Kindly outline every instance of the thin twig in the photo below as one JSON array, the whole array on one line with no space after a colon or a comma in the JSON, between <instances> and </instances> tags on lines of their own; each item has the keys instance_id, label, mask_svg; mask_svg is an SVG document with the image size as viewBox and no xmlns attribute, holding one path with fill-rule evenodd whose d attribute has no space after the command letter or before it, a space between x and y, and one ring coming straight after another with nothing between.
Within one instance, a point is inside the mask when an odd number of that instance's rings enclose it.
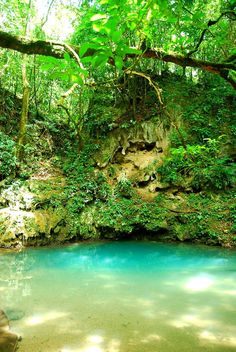
<instances>
[{"instance_id":1,"label":"thin twig","mask_svg":"<svg viewBox=\"0 0 236 352\"><path fill-rule=\"evenodd\" d=\"M135 70L126 69L124 72L128 74L132 74L143 77L144 78L147 80L148 80L149 84L153 87L155 91L159 101L162 106L163 104L163 103L161 95L161 90L157 84L157 83L152 81L151 77L141 72L133 71Z\"/></svg>"},{"instance_id":2,"label":"thin twig","mask_svg":"<svg viewBox=\"0 0 236 352\"><path fill-rule=\"evenodd\" d=\"M51 0L51 4L50 2L47 12L47 13L44 20L42 18L41 27L42 27L47 23L50 11L55 0Z\"/></svg>"}]
</instances>

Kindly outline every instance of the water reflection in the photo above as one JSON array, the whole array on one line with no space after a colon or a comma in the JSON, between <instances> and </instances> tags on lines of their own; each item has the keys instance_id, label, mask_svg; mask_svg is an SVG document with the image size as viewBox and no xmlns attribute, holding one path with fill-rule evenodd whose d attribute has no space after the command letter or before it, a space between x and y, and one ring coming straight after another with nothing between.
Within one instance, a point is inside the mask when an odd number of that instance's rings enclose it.
<instances>
[{"instance_id":1,"label":"water reflection","mask_svg":"<svg viewBox=\"0 0 236 352\"><path fill-rule=\"evenodd\" d=\"M42 346L42 350L50 352L69 351L86 352L90 351L111 352L177 352L190 350L194 352L207 351L221 352L228 351L236 347L236 279L236 252L211 248L180 245L170 245L154 243L114 243L87 244L60 248L31 249L18 253L0 255L0 308L12 310L12 327L24 337L19 352L37 351L37 346ZM24 314L16 314L20 309Z\"/></svg>"}]
</instances>

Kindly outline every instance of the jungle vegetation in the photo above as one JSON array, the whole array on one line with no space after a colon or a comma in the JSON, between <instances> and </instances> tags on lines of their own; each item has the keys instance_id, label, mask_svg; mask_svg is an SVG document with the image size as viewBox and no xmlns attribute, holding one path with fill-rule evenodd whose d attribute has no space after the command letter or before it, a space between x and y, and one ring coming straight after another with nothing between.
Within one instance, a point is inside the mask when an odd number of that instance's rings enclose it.
<instances>
[{"instance_id":1,"label":"jungle vegetation","mask_svg":"<svg viewBox=\"0 0 236 352\"><path fill-rule=\"evenodd\" d=\"M173 128L170 138L170 146L161 163L154 169L163 184L191 193L189 203L196 193L201 193L203 203L211 202L213 192L224 192L225 202L229 204L230 210L224 209L227 213L233 239L236 230L235 186L236 126L235 117L236 59L236 2L232 0L88 0L0 0L1 9L0 20L0 179L3 184L10 184L17 179L25 181L42 169L47 170L59 168L67 178L67 187L63 195L51 197L50 205L64 204L75 218L86 205L96 201L108 204L104 212L110 220L117 217L116 210L120 205L122 213L140 208L135 193L135 180L122 179L112 188L102 171L93 173L96 168L92 157L99 149L109 133L117 128L128 129L143 121L159 118L167 129ZM147 212L158 212L156 206L147 204ZM195 224L200 220L193 213L190 220ZM121 203L114 203L115 198L121 198ZM181 219L181 228L186 221ZM211 237L217 236L213 230ZM108 154L107 161L113 157Z\"/></svg>"}]
</instances>

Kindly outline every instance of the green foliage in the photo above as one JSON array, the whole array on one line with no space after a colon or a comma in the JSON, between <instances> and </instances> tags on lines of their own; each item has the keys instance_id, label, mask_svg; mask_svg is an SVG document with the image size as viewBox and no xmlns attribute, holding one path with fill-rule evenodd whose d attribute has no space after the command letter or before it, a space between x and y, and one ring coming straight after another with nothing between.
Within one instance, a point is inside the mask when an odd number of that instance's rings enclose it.
<instances>
[{"instance_id":1,"label":"green foliage","mask_svg":"<svg viewBox=\"0 0 236 352\"><path fill-rule=\"evenodd\" d=\"M9 137L2 132L0 132L0 178L3 179L10 175L15 169L17 161L16 159L15 152L15 142Z\"/></svg>"},{"instance_id":2,"label":"green foliage","mask_svg":"<svg viewBox=\"0 0 236 352\"><path fill-rule=\"evenodd\" d=\"M232 232L236 234L236 195L235 197L235 202L232 206L231 204L230 210L230 214L232 222L232 226L231 228ZM236 240L236 235L235 237L235 242Z\"/></svg>"},{"instance_id":3,"label":"green foliage","mask_svg":"<svg viewBox=\"0 0 236 352\"><path fill-rule=\"evenodd\" d=\"M116 186L115 189L115 195L116 193L119 197L120 196L127 198L131 198L134 194L134 191L132 185L132 184L127 178L123 177L118 181Z\"/></svg>"},{"instance_id":4,"label":"green foliage","mask_svg":"<svg viewBox=\"0 0 236 352\"><path fill-rule=\"evenodd\" d=\"M89 133L91 137L98 137L106 135L106 134L114 128L116 119L119 116L120 110L113 107L109 107L102 105L102 100L97 104L100 104L91 109L85 117L85 124L86 124L85 128Z\"/></svg>"},{"instance_id":5,"label":"green foliage","mask_svg":"<svg viewBox=\"0 0 236 352\"><path fill-rule=\"evenodd\" d=\"M195 190L208 189L225 189L232 186L235 181L235 169L233 165L232 166L228 164L229 161L227 157L221 156L220 147L220 141L218 140L209 139L205 145L187 145L186 149L183 147L175 148L171 148L169 157L164 160L163 165L158 168L158 172L160 173L162 181L167 182L173 185L186 186L192 186Z\"/></svg>"},{"instance_id":6,"label":"green foliage","mask_svg":"<svg viewBox=\"0 0 236 352\"><path fill-rule=\"evenodd\" d=\"M102 201L106 201L109 197L111 193L111 189L104 174L101 172L96 172L96 171L93 165L92 154L97 150L98 146L94 144L87 143L84 147L82 152L79 155L75 153L71 152L67 155L67 160L64 165L64 171L68 178L68 182L65 188L66 199L68 200L66 203L66 207L69 213L79 213L88 203L94 202L98 200Z\"/></svg>"},{"instance_id":7,"label":"green foliage","mask_svg":"<svg viewBox=\"0 0 236 352\"><path fill-rule=\"evenodd\" d=\"M232 92L227 85L223 85L219 89L219 80L215 85L213 81L210 81L207 91L206 91L200 87L198 95L195 99L191 99L191 104L185 107L183 115L183 119L185 126L188 130L192 143L203 143L205 138L216 138L226 133L233 138L235 126L235 119L232 119L232 111L236 111L236 100L232 97Z\"/></svg>"},{"instance_id":8,"label":"green foliage","mask_svg":"<svg viewBox=\"0 0 236 352\"><path fill-rule=\"evenodd\" d=\"M232 162L236 128L232 112L236 110L232 87L224 85L218 75L211 75L196 69L178 67L172 64L155 59L144 60L142 53L150 48L169 52L174 51L179 55L186 55L199 44L198 51L189 57L221 63L236 52L233 48L235 24L230 15L224 16L208 30L208 23L218 18L221 12L233 7L233 1L213 0L203 6L203 1L134 0L83 0L66 4L52 1L49 15L53 21L62 17L64 8L72 12L73 24L77 25L71 39L65 42L72 42L79 47L79 58L68 45L62 60L44 56L29 56L27 69L31 92L27 139L25 146L25 162L20 171L20 177L27 178L40 168L46 173L57 164L62 167L66 178L66 184L53 194L48 188L49 198L38 201L37 206L57 208L62 206L67 212L76 232L84 226L84 232L90 230L89 226L81 224L78 219L87 206L102 209L97 215L102 225L129 233L140 227L152 232L165 227L164 220L171 226L177 224L173 214L168 219L164 196L160 195L150 204L139 199L129 179L121 178L114 187L115 171L110 165L110 180L96 167L93 157L109 131L118 126L127 130L152 116L158 116L167 130L174 125L181 127L173 131L171 138L172 148L169 155L158 170L163 181L182 187L190 187L194 190L225 190L235 184L235 169ZM1 94L0 124L3 131L11 136L11 138L0 132L0 178L4 179L14 171L16 165L14 140L18 132L19 108L22 94L21 75L22 55L2 50L0 61L1 86L13 93L8 97ZM28 1L2 0L2 29L21 36L25 31L25 20L29 13L29 38L64 41L66 29L51 28L50 33L43 30L48 26L42 26L36 10L36 2L32 1L30 12ZM219 209L212 211L213 225L206 210L178 216L180 230L195 240L209 238L216 242L221 230L214 229L214 221L218 224L228 217L232 223L232 231L235 231L235 207L230 205L229 215ZM171 112L169 120L157 102L155 91L150 91L148 80L123 73L127 68L151 77L161 87L164 104ZM192 206L207 209L214 200L202 195L201 201L194 199ZM235 71L229 70L226 74L235 81ZM154 163L146 172L150 175L156 171ZM203 41L198 44L203 30L207 30ZM111 155L109 150L104 161L111 161ZM59 42L55 46L55 50L62 48ZM219 137L224 135L224 143ZM70 92L74 84L76 88Z\"/></svg>"}]
</instances>

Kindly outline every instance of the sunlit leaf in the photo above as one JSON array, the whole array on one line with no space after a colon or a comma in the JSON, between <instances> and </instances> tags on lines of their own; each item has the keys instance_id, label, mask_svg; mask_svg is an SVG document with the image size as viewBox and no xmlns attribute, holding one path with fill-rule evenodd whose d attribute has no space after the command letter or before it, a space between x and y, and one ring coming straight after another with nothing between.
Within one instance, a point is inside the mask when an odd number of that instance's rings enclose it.
<instances>
[{"instance_id":1,"label":"sunlit leaf","mask_svg":"<svg viewBox=\"0 0 236 352\"><path fill-rule=\"evenodd\" d=\"M134 48L128 47L129 46L124 46L123 49L124 54L142 54L142 50Z\"/></svg>"},{"instance_id":2,"label":"sunlit leaf","mask_svg":"<svg viewBox=\"0 0 236 352\"><path fill-rule=\"evenodd\" d=\"M130 30L134 30L137 26L137 23L133 22L128 22L127 24L130 29Z\"/></svg>"},{"instance_id":3,"label":"sunlit leaf","mask_svg":"<svg viewBox=\"0 0 236 352\"><path fill-rule=\"evenodd\" d=\"M77 83L81 85L83 85L83 83L84 83L82 78L78 75L76 75L72 74L71 76L70 74L70 81L72 84Z\"/></svg>"},{"instance_id":4,"label":"sunlit leaf","mask_svg":"<svg viewBox=\"0 0 236 352\"><path fill-rule=\"evenodd\" d=\"M90 21L95 21L107 18L107 15L103 14L97 14L93 15L90 19Z\"/></svg>"},{"instance_id":5,"label":"sunlit leaf","mask_svg":"<svg viewBox=\"0 0 236 352\"><path fill-rule=\"evenodd\" d=\"M100 24L95 23L94 22L92 26L94 31L96 32L100 32L103 28L104 27Z\"/></svg>"}]
</instances>

